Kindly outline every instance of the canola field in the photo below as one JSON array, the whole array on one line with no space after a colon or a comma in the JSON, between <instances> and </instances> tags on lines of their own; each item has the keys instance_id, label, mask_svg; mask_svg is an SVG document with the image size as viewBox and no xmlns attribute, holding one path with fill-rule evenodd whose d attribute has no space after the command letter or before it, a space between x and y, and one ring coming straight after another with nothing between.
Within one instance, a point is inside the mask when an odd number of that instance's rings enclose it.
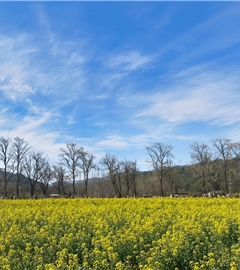
<instances>
[{"instance_id":1,"label":"canola field","mask_svg":"<svg viewBox=\"0 0 240 270\"><path fill-rule=\"evenodd\" d=\"M43 270L118 269L172 270L195 269L225 269L240 269L240 199L228 198L160 198L134 199L54 199L32 200L0 200L0 269L15 270Z\"/></svg>"}]
</instances>

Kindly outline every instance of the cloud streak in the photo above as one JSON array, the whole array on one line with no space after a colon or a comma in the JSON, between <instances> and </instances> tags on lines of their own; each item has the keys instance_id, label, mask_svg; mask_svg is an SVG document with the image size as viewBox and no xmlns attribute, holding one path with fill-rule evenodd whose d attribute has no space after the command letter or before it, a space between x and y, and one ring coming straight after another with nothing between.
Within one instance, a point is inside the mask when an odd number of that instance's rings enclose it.
<instances>
[{"instance_id":1,"label":"cloud streak","mask_svg":"<svg viewBox=\"0 0 240 270\"><path fill-rule=\"evenodd\" d=\"M240 98L239 85L240 81L235 71L230 70L226 72L215 72L204 70L200 68L194 69L193 69L182 72L174 76L175 83L172 83L171 86L165 89L165 93L155 93L147 97L143 97L143 99L147 100L146 109L137 115L139 117L143 116L158 117L158 118L173 124L180 124L188 122L201 121L205 121L215 125L230 125L239 121L240 117L240 111L237 100Z\"/></svg>"},{"instance_id":2,"label":"cloud streak","mask_svg":"<svg viewBox=\"0 0 240 270\"><path fill-rule=\"evenodd\" d=\"M33 87L29 84L28 79L28 74L27 70L29 69L28 57L35 53L37 50L30 46L31 47L26 48L27 36L21 34L14 38L8 37L1 35L0 38L0 48L1 52L0 63L0 91L4 93L4 95L13 100L15 100L30 94L34 93Z\"/></svg>"},{"instance_id":3,"label":"cloud streak","mask_svg":"<svg viewBox=\"0 0 240 270\"><path fill-rule=\"evenodd\" d=\"M147 65L152 61L152 57L144 55L137 51L127 51L122 53L110 56L109 57L109 58L105 60L104 65L108 68L113 69L117 69L123 71L134 71L140 69L146 68Z\"/></svg>"}]
</instances>

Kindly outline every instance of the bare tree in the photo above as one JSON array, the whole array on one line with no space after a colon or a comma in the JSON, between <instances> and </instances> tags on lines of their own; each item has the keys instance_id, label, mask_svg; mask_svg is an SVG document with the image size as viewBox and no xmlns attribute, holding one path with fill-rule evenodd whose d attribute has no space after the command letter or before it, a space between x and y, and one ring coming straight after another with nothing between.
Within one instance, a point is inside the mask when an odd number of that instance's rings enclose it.
<instances>
[{"instance_id":1,"label":"bare tree","mask_svg":"<svg viewBox=\"0 0 240 270\"><path fill-rule=\"evenodd\" d=\"M57 186L57 190L58 194L63 194L63 195L65 194L64 183L64 182L66 179L67 178L65 169L61 166L60 165L58 166L54 165L53 168L53 177L56 181Z\"/></svg>"},{"instance_id":2,"label":"bare tree","mask_svg":"<svg viewBox=\"0 0 240 270\"><path fill-rule=\"evenodd\" d=\"M132 172L131 174L132 182L133 196L136 197L137 195L136 182L137 172L138 170L137 165L137 161L135 160L136 161L132 163L133 167L132 165Z\"/></svg>"},{"instance_id":3,"label":"bare tree","mask_svg":"<svg viewBox=\"0 0 240 270\"><path fill-rule=\"evenodd\" d=\"M119 167L120 167L118 159L113 155L108 153L100 160L100 164L107 170L108 170L110 180L111 180L114 190L115 197L121 197L122 195L122 187L121 178L119 175Z\"/></svg>"},{"instance_id":4,"label":"bare tree","mask_svg":"<svg viewBox=\"0 0 240 270\"><path fill-rule=\"evenodd\" d=\"M174 166L172 161L171 160L169 164L168 179L169 188L170 190L170 194L173 194L173 192L178 193L179 182L180 182L178 178L177 179L176 167Z\"/></svg>"},{"instance_id":5,"label":"bare tree","mask_svg":"<svg viewBox=\"0 0 240 270\"><path fill-rule=\"evenodd\" d=\"M10 180L14 172L13 155L11 140L12 139L8 138L0 137L0 159L3 163L4 181L4 197L7 197L8 193L7 188L8 183Z\"/></svg>"},{"instance_id":6,"label":"bare tree","mask_svg":"<svg viewBox=\"0 0 240 270\"><path fill-rule=\"evenodd\" d=\"M30 149L30 147L26 141L25 140L18 137L15 137L12 145L14 162L15 163L16 177L16 195L18 198L19 194L19 185L23 168L24 164L24 160L26 156Z\"/></svg>"},{"instance_id":7,"label":"bare tree","mask_svg":"<svg viewBox=\"0 0 240 270\"><path fill-rule=\"evenodd\" d=\"M45 157L43 153L33 151L26 157L24 167L24 171L29 181L30 187L30 194L32 198L35 194L35 187L37 183L41 179L43 171L47 163L46 157Z\"/></svg>"},{"instance_id":8,"label":"bare tree","mask_svg":"<svg viewBox=\"0 0 240 270\"><path fill-rule=\"evenodd\" d=\"M73 186L73 195L77 194L76 193L75 186L76 178L78 174L78 171L77 171L80 159L79 151L79 147L74 143L67 143L66 145L66 149L62 148L60 150L61 153L59 155L61 162L61 164L67 168L70 173Z\"/></svg>"},{"instance_id":9,"label":"bare tree","mask_svg":"<svg viewBox=\"0 0 240 270\"><path fill-rule=\"evenodd\" d=\"M88 186L89 174L91 170L96 168L96 166L94 163L95 156L94 155L89 153L90 152L85 151L83 147L80 147L78 152L79 156L79 163L78 165L82 173L83 173L85 185L85 197L88 197Z\"/></svg>"},{"instance_id":10,"label":"bare tree","mask_svg":"<svg viewBox=\"0 0 240 270\"><path fill-rule=\"evenodd\" d=\"M136 178L136 174L137 170L136 161L135 162L126 160L120 163L121 165L123 177L125 181L127 190L127 197L129 197L130 189L132 185L133 187L134 198L136 195L136 184L135 182Z\"/></svg>"},{"instance_id":11,"label":"bare tree","mask_svg":"<svg viewBox=\"0 0 240 270\"><path fill-rule=\"evenodd\" d=\"M213 188L214 188L214 181L212 176L213 174L212 154L208 145L202 143L194 142L194 143L190 145L191 150L192 148L191 157L194 163L198 163L201 167L202 173L202 178L203 192L206 193L206 183L205 179L207 176L211 183Z\"/></svg>"},{"instance_id":12,"label":"bare tree","mask_svg":"<svg viewBox=\"0 0 240 270\"><path fill-rule=\"evenodd\" d=\"M238 179L240 167L239 165L240 159L240 142L232 142L231 144L230 142L230 147L233 159L232 161L236 164L236 168L231 168L228 174L229 178L229 184L230 194L232 190L232 183L233 185L233 189L235 189L235 191L238 191L240 186L239 179Z\"/></svg>"},{"instance_id":13,"label":"bare tree","mask_svg":"<svg viewBox=\"0 0 240 270\"><path fill-rule=\"evenodd\" d=\"M224 180L225 185L225 189L228 194L229 192L228 183L227 174L229 170L229 161L232 157L231 150L231 140L224 138L219 138L212 141L213 145L216 150L218 158L222 161L223 180Z\"/></svg>"},{"instance_id":14,"label":"bare tree","mask_svg":"<svg viewBox=\"0 0 240 270\"><path fill-rule=\"evenodd\" d=\"M205 159L205 155L204 155L206 150L208 146L204 144L201 144L197 142L194 142L194 143L190 145L191 150L192 148L191 157L194 163L196 163L200 165L202 173L202 182L203 192L205 195L206 191L205 172L205 164L206 160Z\"/></svg>"},{"instance_id":15,"label":"bare tree","mask_svg":"<svg viewBox=\"0 0 240 270\"><path fill-rule=\"evenodd\" d=\"M232 152L234 157L238 160L240 160L240 142L234 142L236 143L231 143L230 146L231 152Z\"/></svg>"},{"instance_id":16,"label":"bare tree","mask_svg":"<svg viewBox=\"0 0 240 270\"><path fill-rule=\"evenodd\" d=\"M147 146L146 149L151 159L150 164L151 162L152 166L157 173L157 176L160 182L160 188L161 196L164 196L164 190L163 185L164 179L170 168L171 157L172 158L174 157L171 152L172 152L172 148L170 145L166 145L162 143L156 142L151 146Z\"/></svg>"},{"instance_id":17,"label":"bare tree","mask_svg":"<svg viewBox=\"0 0 240 270\"><path fill-rule=\"evenodd\" d=\"M105 170L101 169L98 167L96 168L96 172L98 180L98 181L94 183L94 185L96 189L96 195L102 197L108 197L108 196L110 192L111 188L109 188L109 184L111 184L111 182L107 180L106 179L107 174L106 176Z\"/></svg>"},{"instance_id":18,"label":"bare tree","mask_svg":"<svg viewBox=\"0 0 240 270\"><path fill-rule=\"evenodd\" d=\"M49 184L52 179L53 173L53 171L48 161L46 159L46 162L44 166L44 167L41 172L40 183L39 183L42 190L43 196L46 197L48 196L48 188Z\"/></svg>"}]
</instances>

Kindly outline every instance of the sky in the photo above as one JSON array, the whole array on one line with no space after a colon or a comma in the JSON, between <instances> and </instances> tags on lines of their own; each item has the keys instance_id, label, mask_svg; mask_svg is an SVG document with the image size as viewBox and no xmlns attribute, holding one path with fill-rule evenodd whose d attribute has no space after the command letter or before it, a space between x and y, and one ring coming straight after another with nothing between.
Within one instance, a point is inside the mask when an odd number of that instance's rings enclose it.
<instances>
[{"instance_id":1,"label":"sky","mask_svg":"<svg viewBox=\"0 0 240 270\"><path fill-rule=\"evenodd\" d=\"M13 138L18 137L23 138L36 151L44 152L52 163L59 162L59 149L66 146L66 143L75 143L96 156L96 163L107 153L113 154L120 160L136 160L139 170L151 170L146 148L157 142L173 146L174 164L187 164L191 162L189 145L196 141L209 144L214 138L227 138L237 142L240 138L240 2L0 2L0 136Z\"/></svg>"}]
</instances>

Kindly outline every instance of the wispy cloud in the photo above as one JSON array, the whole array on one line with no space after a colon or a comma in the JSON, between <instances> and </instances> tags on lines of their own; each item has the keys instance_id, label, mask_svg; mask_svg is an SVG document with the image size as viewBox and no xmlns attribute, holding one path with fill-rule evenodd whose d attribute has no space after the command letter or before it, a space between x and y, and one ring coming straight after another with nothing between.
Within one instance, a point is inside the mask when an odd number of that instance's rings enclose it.
<instances>
[{"instance_id":1,"label":"wispy cloud","mask_svg":"<svg viewBox=\"0 0 240 270\"><path fill-rule=\"evenodd\" d=\"M1 53L0 60L0 89L9 99L15 100L18 98L25 98L26 94L30 94L34 93L33 87L29 84L28 79L28 72L27 72L29 68L28 57L37 51L32 46L26 47L27 39L27 35L20 35L13 38L2 35L0 37L0 49Z\"/></svg>"},{"instance_id":2,"label":"wispy cloud","mask_svg":"<svg viewBox=\"0 0 240 270\"><path fill-rule=\"evenodd\" d=\"M240 33L236 30L236 26L239 25L240 6L236 3L229 5L227 3L225 9L219 9L214 15L206 16L205 20L201 20L197 23L191 24L181 32L180 31L174 35L166 42L161 45L158 50L158 54L166 61L165 64L168 68L169 71L179 70L185 65L191 65L197 62L202 63L213 60L219 63L221 60L228 59L231 55L236 57L239 53L234 46L238 46L240 41ZM196 3L196 5L202 5L202 3ZM208 3L204 4L208 7ZM183 4L187 6L187 3Z\"/></svg>"},{"instance_id":3,"label":"wispy cloud","mask_svg":"<svg viewBox=\"0 0 240 270\"><path fill-rule=\"evenodd\" d=\"M229 125L239 121L240 111L237 100L240 98L239 87L240 82L236 71L230 70L229 71L225 70L221 72L204 70L198 68L182 72L171 78L175 80L175 83L171 83L170 86L166 88L164 93L156 93L145 98L148 103L147 108L142 112L137 115L140 116L150 116L157 117L165 121L178 124L196 121L207 121L212 124L221 125Z\"/></svg>"},{"instance_id":4,"label":"wispy cloud","mask_svg":"<svg viewBox=\"0 0 240 270\"><path fill-rule=\"evenodd\" d=\"M83 67L85 62L85 58L81 56L81 52L77 51L75 47L67 47L63 46L61 49L66 52L66 55L52 58L46 54L45 48L33 43L32 37L20 34L13 37L2 34L0 41L0 48L1 52L0 61L0 90L6 97L14 101L20 101L24 102L34 97L38 94L48 97L51 95L55 97L55 101L60 105L59 100L62 100L62 104L76 100L76 98L86 93L86 89L85 85L87 72ZM62 42L55 41L60 44ZM46 99L47 103L50 99ZM55 108L57 107L55 103Z\"/></svg>"},{"instance_id":5,"label":"wispy cloud","mask_svg":"<svg viewBox=\"0 0 240 270\"><path fill-rule=\"evenodd\" d=\"M105 66L111 69L118 69L124 71L132 71L140 69L145 68L147 64L153 60L152 57L144 55L137 51L126 51L126 52L114 55L111 55L104 63Z\"/></svg>"},{"instance_id":6,"label":"wispy cloud","mask_svg":"<svg viewBox=\"0 0 240 270\"><path fill-rule=\"evenodd\" d=\"M58 143L60 136L60 132L48 132L42 127L47 123L51 116L51 112L46 112L41 115L32 117L28 116L22 119L22 121L16 121L7 126L5 125L1 130L1 136L5 137L9 137L13 139L17 136L24 139L32 148L36 151L44 152L50 158L51 162L58 162L58 156L59 150L63 145L63 143Z\"/></svg>"},{"instance_id":7,"label":"wispy cloud","mask_svg":"<svg viewBox=\"0 0 240 270\"><path fill-rule=\"evenodd\" d=\"M101 140L96 144L98 145L105 148L116 149L124 149L128 148L129 145L128 144L121 136L117 135L109 135L111 136L107 136L107 138L103 140Z\"/></svg>"},{"instance_id":8,"label":"wispy cloud","mask_svg":"<svg viewBox=\"0 0 240 270\"><path fill-rule=\"evenodd\" d=\"M94 80L96 85L97 86L102 90L103 90L102 94L99 96L106 97L104 98L109 97L109 95L108 91L111 91L119 85L123 78L127 76L128 75L124 72L113 73L108 71L106 71L99 74L96 74L96 76Z\"/></svg>"}]
</instances>

